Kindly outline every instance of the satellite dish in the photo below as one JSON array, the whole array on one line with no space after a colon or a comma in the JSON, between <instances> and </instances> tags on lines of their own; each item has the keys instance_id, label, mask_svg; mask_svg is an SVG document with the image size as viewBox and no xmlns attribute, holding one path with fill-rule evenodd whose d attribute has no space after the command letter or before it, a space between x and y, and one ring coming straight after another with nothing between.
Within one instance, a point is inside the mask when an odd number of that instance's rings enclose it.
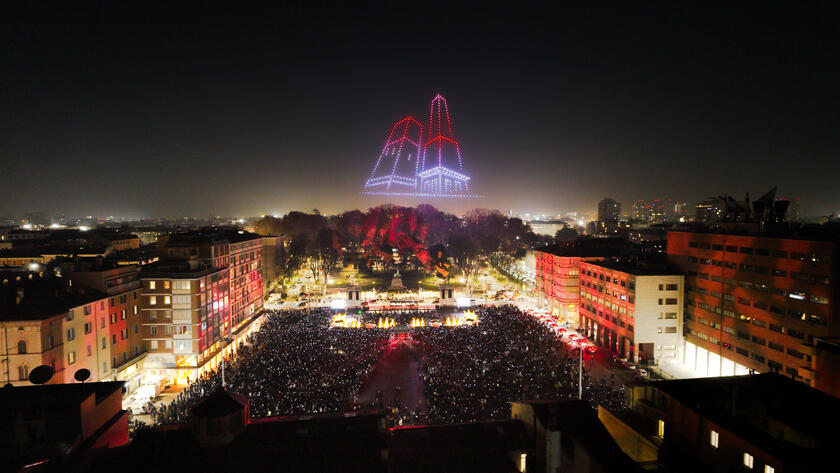
<instances>
[{"instance_id":1,"label":"satellite dish","mask_svg":"<svg viewBox=\"0 0 840 473\"><path fill-rule=\"evenodd\" d=\"M8 383L3 386L5 388L13 388L14 386L13 384L9 383Z\"/></svg>"},{"instance_id":2,"label":"satellite dish","mask_svg":"<svg viewBox=\"0 0 840 473\"><path fill-rule=\"evenodd\" d=\"M55 372L53 368L47 365L40 365L32 370L29 375L29 380L32 384L41 385L45 384L51 379Z\"/></svg>"},{"instance_id":3,"label":"satellite dish","mask_svg":"<svg viewBox=\"0 0 840 473\"><path fill-rule=\"evenodd\" d=\"M89 379L89 378L91 374L90 370L89 370L85 368L81 368L74 373L74 378L75 380L83 383L84 382Z\"/></svg>"}]
</instances>

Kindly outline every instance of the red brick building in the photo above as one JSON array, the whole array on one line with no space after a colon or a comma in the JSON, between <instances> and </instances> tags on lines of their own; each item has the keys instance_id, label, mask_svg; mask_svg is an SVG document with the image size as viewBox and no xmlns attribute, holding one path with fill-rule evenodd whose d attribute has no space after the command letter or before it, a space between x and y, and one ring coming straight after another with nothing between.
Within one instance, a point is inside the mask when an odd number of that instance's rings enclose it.
<instances>
[{"instance_id":1,"label":"red brick building","mask_svg":"<svg viewBox=\"0 0 840 473\"><path fill-rule=\"evenodd\" d=\"M815 387L826 389L823 380L831 377L830 372L837 367L814 361L814 339L836 337L840 332L840 321L837 316L838 292L838 248L836 242L756 235L677 232L668 232L667 259L686 274L685 349L684 362L700 374L712 376L738 374L748 371L781 373ZM834 394L840 395L836 388L830 388Z\"/></svg>"}]
</instances>

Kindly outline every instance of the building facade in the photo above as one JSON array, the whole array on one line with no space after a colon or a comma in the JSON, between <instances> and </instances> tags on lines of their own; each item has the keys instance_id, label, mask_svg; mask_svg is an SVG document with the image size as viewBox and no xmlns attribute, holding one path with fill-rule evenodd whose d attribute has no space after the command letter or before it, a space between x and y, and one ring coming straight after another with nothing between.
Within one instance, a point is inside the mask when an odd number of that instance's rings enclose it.
<instances>
[{"instance_id":1,"label":"building facade","mask_svg":"<svg viewBox=\"0 0 840 473\"><path fill-rule=\"evenodd\" d=\"M143 290L141 301L142 335L148 354L144 363L147 377L154 383L163 380L182 385L193 381L208 369L215 368L216 360L207 365L222 350L222 340L229 331L230 305L228 269L185 263L164 265L155 263L146 267L141 277Z\"/></svg>"},{"instance_id":2,"label":"building facade","mask_svg":"<svg viewBox=\"0 0 840 473\"><path fill-rule=\"evenodd\" d=\"M601 200L598 204L598 221L605 222L616 222L620 219L621 211L621 203L617 202L613 199L608 197Z\"/></svg>"},{"instance_id":3,"label":"building facade","mask_svg":"<svg viewBox=\"0 0 840 473\"><path fill-rule=\"evenodd\" d=\"M580 263L580 324L588 337L618 356L640 362L657 365L677 362L681 347L683 293L684 289L684 276L662 269L643 268L606 261L589 261Z\"/></svg>"},{"instance_id":4,"label":"building facade","mask_svg":"<svg viewBox=\"0 0 840 473\"><path fill-rule=\"evenodd\" d=\"M579 321L579 271L581 262L590 261L601 261L608 257L615 257L628 254L633 250L625 241L618 239L584 239L552 245L535 251L535 283L541 306L546 306L553 316L559 320L570 324L572 328L577 328Z\"/></svg>"},{"instance_id":5,"label":"building facade","mask_svg":"<svg viewBox=\"0 0 840 473\"><path fill-rule=\"evenodd\" d=\"M837 244L833 242L753 235L669 232L667 244L668 260L686 274L685 351L683 362L702 376L732 375L747 372L777 372L817 387L821 376L831 376L814 368L827 365L814 362L812 345L815 338L826 338L838 335L837 304Z\"/></svg>"}]
</instances>

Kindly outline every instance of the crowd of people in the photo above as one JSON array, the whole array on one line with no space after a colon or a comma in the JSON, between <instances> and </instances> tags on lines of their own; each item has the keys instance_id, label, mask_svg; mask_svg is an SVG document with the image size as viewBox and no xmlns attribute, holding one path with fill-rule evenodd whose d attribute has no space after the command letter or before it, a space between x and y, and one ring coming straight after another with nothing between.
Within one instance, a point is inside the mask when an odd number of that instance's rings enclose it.
<instances>
[{"instance_id":1,"label":"crowd of people","mask_svg":"<svg viewBox=\"0 0 840 473\"><path fill-rule=\"evenodd\" d=\"M578 398L578 361L545 325L511 305L494 307L484 307L478 310L480 324L469 326L432 328L426 327L414 330L412 337L421 348L424 364L423 380L426 398L425 421L432 423L448 423L510 418L510 401L522 399L551 399ZM593 380L584 365L584 388L583 397L594 405L604 404L614 408L620 407L623 400L623 390L606 379Z\"/></svg>"},{"instance_id":2,"label":"crowd of people","mask_svg":"<svg viewBox=\"0 0 840 473\"><path fill-rule=\"evenodd\" d=\"M227 389L250 397L252 417L329 413L368 407L391 408L393 424L448 423L509 418L511 400L578 398L578 361L546 326L513 306L485 306L478 310L479 324L454 327L422 327L410 329L412 347L419 355L419 379L425 396L415 405L406 405L397 397L377 396L375 402L359 405L359 393L388 346L389 330L330 328L332 313L327 309L277 311L268 313L261 328L237 354L226 362L225 376ZM194 404L221 386L221 373L217 370L195 381L165 407L149 406L153 421L159 424L186 422ZM584 365L584 400L620 409L623 400L623 388L606 379L593 380ZM411 311L381 315L398 320L401 325L413 317L429 316Z\"/></svg>"},{"instance_id":3,"label":"crowd of people","mask_svg":"<svg viewBox=\"0 0 840 473\"><path fill-rule=\"evenodd\" d=\"M225 364L226 389L248 396L251 401L250 412L252 417L260 417L334 412L353 409L361 386L387 345L388 333L382 330L329 329L332 314L328 309L271 311L259 331L252 335L248 344ZM191 408L205 396L213 392L221 386L221 373L218 369L194 382L167 406L155 410L153 417L156 423L186 422Z\"/></svg>"}]
</instances>

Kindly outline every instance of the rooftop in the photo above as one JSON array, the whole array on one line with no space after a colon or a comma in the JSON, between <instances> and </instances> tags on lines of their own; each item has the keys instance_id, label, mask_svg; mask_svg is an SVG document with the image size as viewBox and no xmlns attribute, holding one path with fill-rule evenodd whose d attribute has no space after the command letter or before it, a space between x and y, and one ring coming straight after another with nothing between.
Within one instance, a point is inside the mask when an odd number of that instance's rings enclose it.
<instances>
[{"instance_id":1,"label":"rooftop","mask_svg":"<svg viewBox=\"0 0 840 473\"><path fill-rule=\"evenodd\" d=\"M190 279L197 278L223 271L228 268L216 268L209 264L185 262L158 261L142 266L140 275L141 279L157 278L164 278L179 279L177 278Z\"/></svg>"},{"instance_id":2,"label":"rooftop","mask_svg":"<svg viewBox=\"0 0 840 473\"><path fill-rule=\"evenodd\" d=\"M828 223L820 225L814 224L795 225L791 224L783 224L777 225L764 231L757 231L756 224L745 224L732 223L728 224L721 224L715 228L683 228L671 231L675 233L687 233L742 236L759 238L801 240L809 241L840 242L840 224L834 223Z\"/></svg>"},{"instance_id":3,"label":"rooftop","mask_svg":"<svg viewBox=\"0 0 840 473\"><path fill-rule=\"evenodd\" d=\"M41 277L25 278L18 281L14 278L21 273L7 273L12 275L7 284L0 285L0 320L41 320L64 313L73 308L106 298L106 294L90 289L79 287L71 289L64 280L52 277ZM8 274L4 272L0 274L0 280L7 279L1 275Z\"/></svg>"},{"instance_id":4,"label":"rooftop","mask_svg":"<svg viewBox=\"0 0 840 473\"><path fill-rule=\"evenodd\" d=\"M840 399L781 375L768 373L758 375L655 381L648 384L678 399L682 404L731 431L769 451L799 455L802 448L833 448L834 443L840 439L836 426L840 423ZM768 427L774 423L786 426L798 433L790 438L784 438L783 429Z\"/></svg>"},{"instance_id":5,"label":"rooftop","mask_svg":"<svg viewBox=\"0 0 840 473\"><path fill-rule=\"evenodd\" d=\"M385 436L380 426L385 412L378 410L364 410L348 413L337 413L322 415L275 417L252 420L241 434L225 445L213 447L202 447L196 442L188 425L174 425L142 432L130 445L105 451L91 466L90 471L148 472L215 471L247 472L288 471L370 472L385 471L382 452L385 447Z\"/></svg>"},{"instance_id":6,"label":"rooftop","mask_svg":"<svg viewBox=\"0 0 840 473\"><path fill-rule=\"evenodd\" d=\"M681 275L681 272L664 264L626 261L621 261L608 259L600 261L588 261L584 264L589 264L638 276Z\"/></svg>"},{"instance_id":7,"label":"rooftop","mask_svg":"<svg viewBox=\"0 0 840 473\"><path fill-rule=\"evenodd\" d=\"M94 393L97 404L117 391L122 389L125 383L121 381L111 381L109 382L99 382L64 384L51 384L36 386L0 387L0 409L19 410L29 410L49 407L51 409L77 405Z\"/></svg>"},{"instance_id":8,"label":"rooftop","mask_svg":"<svg viewBox=\"0 0 840 473\"><path fill-rule=\"evenodd\" d=\"M547 430L560 431L564 436L569 435L582 445L588 451L598 455L597 460L606 471L619 471L628 472L641 471L640 467L621 450L587 402L574 400L522 400L516 402L532 406L536 415L540 422Z\"/></svg>"},{"instance_id":9,"label":"rooftop","mask_svg":"<svg viewBox=\"0 0 840 473\"><path fill-rule=\"evenodd\" d=\"M557 256L570 257L610 257L628 255L633 253L634 248L632 244L621 238L579 238L573 241L553 244L536 250Z\"/></svg>"}]
</instances>

